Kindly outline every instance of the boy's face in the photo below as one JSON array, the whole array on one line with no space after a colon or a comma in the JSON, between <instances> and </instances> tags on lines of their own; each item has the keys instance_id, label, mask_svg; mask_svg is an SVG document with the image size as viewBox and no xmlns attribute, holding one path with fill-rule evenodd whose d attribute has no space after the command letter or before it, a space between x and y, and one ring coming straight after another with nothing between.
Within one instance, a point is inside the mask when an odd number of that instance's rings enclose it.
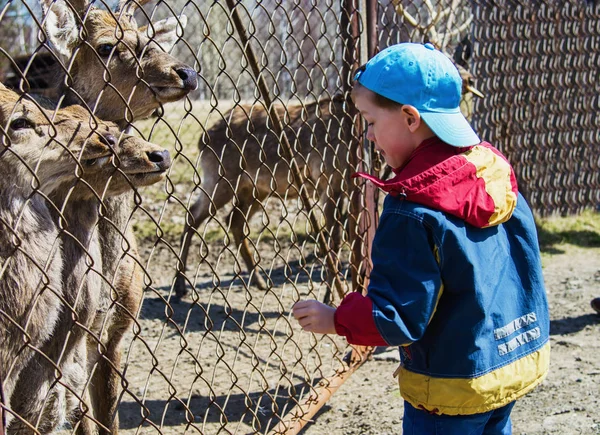
<instances>
[{"instance_id":1,"label":"boy's face","mask_svg":"<svg viewBox=\"0 0 600 435\"><path fill-rule=\"evenodd\" d=\"M420 142L411 129L411 115L404 109L412 106L399 106L395 108L385 108L376 104L375 93L361 86L353 92L354 101L355 105L368 125L366 138L373 142L377 150L384 158L387 164L395 169L403 166Z\"/></svg>"}]
</instances>

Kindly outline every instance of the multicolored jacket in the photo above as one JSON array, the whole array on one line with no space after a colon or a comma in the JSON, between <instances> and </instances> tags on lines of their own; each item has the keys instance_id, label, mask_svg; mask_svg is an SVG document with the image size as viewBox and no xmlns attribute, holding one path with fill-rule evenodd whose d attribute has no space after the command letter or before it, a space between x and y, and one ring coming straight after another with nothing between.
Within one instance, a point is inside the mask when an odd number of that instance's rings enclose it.
<instances>
[{"instance_id":1,"label":"multicolored jacket","mask_svg":"<svg viewBox=\"0 0 600 435\"><path fill-rule=\"evenodd\" d=\"M415 407L434 413L453 415L466 415L485 412L504 406L529 392L543 380L549 368L549 316L534 218L526 202L518 192L514 172L504 156L487 142L468 148L452 147L435 138L423 142L393 179L386 182L365 174L360 174L388 192L372 248L372 269L367 297L355 292L345 298L335 312L335 330L353 344L379 346L400 346L401 364L398 371L401 396Z\"/></svg>"}]
</instances>

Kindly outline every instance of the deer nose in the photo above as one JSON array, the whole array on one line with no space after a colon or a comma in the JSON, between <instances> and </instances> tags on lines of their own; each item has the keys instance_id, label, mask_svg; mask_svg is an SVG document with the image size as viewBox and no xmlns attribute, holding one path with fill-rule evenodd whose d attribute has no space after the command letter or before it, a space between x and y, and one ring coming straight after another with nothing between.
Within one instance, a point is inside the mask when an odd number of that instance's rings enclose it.
<instances>
[{"instance_id":1,"label":"deer nose","mask_svg":"<svg viewBox=\"0 0 600 435\"><path fill-rule=\"evenodd\" d=\"M175 68L176 72L183 82L184 89L189 90L194 90L198 87L197 73L195 70L189 67L182 67L180 68Z\"/></svg>"},{"instance_id":2,"label":"deer nose","mask_svg":"<svg viewBox=\"0 0 600 435\"><path fill-rule=\"evenodd\" d=\"M160 170L167 170L171 165L171 161L170 154L168 150L162 150L158 151L147 152L148 159L152 162L156 164Z\"/></svg>"},{"instance_id":3,"label":"deer nose","mask_svg":"<svg viewBox=\"0 0 600 435\"><path fill-rule=\"evenodd\" d=\"M101 142L108 146L115 147L118 143L118 142L117 138L113 135L109 133L104 133L106 134L100 134Z\"/></svg>"}]
</instances>

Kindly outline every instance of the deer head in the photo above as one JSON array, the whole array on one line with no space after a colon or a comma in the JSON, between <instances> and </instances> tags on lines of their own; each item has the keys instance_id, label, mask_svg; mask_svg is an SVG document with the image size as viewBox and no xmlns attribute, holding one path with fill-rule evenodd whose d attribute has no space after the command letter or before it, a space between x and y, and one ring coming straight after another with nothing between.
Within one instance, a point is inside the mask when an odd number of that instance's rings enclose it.
<instances>
[{"instance_id":1,"label":"deer head","mask_svg":"<svg viewBox=\"0 0 600 435\"><path fill-rule=\"evenodd\" d=\"M62 89L69 103L85 104L101 119L118 122L122 127L136 119L147 117L162 104L181 99L197 87L197 73L193 68L178 61L168 53L182 33L187 21L185 15L178 18L173 17L142 27L138 26L133 16L135 9L149 0L122 0L116 12L90 7L88 0L42 0L44 15L44 30L56 53L60 56L64 77Z\"/></svg>"},{"instance_id":2,"label":"deer head","mask_svg":"<svg viewBox=\"0 0 600 435\"><path fill-rule=\"evenodd\" d=\"M88 110L79 106L71 106L55 111L43 110L37 103L0 85L0 145L0 156L7 161L11 159L20 172L19 180L26 180L22 187L36 186L39 191L51 198L74 197L82 199L116 195L136 187L150 185L164 178L171 162L168 151L136 137L122 134L116 124L102 121L90 116Z\"/></svg>"}]
</instances>

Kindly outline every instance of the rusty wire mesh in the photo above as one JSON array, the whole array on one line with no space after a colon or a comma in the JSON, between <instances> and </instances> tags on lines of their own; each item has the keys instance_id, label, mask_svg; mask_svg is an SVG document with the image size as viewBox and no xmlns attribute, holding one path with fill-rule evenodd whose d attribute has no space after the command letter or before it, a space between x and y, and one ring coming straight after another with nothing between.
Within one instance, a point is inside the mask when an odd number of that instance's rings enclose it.
<instances>
[{"instance_id":1,"label":"rusty wire mesh","mask_svg":"<svg viewBox=\"0 0 600 435\"><path fill-rule=\"evenodd\" d=\"M348 177L358 167L379 173L381 164L360 137L361 124L347 99L352 70L378 49L400 41L432 41L459 65L465 84L463 109L483 138L505 151L518 171L521 188L539 213L576 212L600 203L598 127L599 6L581 1L557 2L412 1L348 2L298 0L292 1L195 2L180 0L151 2L136 10L134 26L129 24L127 4L116 13L117 1L97 2L92 6L110 12L108 39L100 39L91 26L75 31L78 49L61 53L49 34L49 16L36 1L5 2L0 9L0 78L22 96L2 91L0 165L12 182L3 182L1 217L0 322L4 330L0 347L0 377L4 391L26 391L4 399L5 417L35 433L87 431L98 425L123 433L280 433L299 430L289 422L290 412L310 419L310 405L328 385L332 391L357 365L344 339L302 333L289 314L294 301L306 298L339 300L334 277L350 291L369 273L361 258L368 254L369 230L376 224L376 191L358 189ZM85 23L93 23L94 15L83 0L65 4L59 22L64 30L71 10ZM77 113L30 100L35 93L59 100L62 92L70 102L88 105ZM166 172L165 179L144 183L129 169L129 161ZM29 115L42 124L63 123L39 130L37 143L22 134ZM93 394L111 398L118 410L98 407ZM33 380L18 372L31 374L33 360L45 377ZM31 154L22 146L34 144L39 152ZM198 71L197 89L192 89L193 71ZM28 396L28 385L44 385ZM171 79L181 91L167 91ZM171 25L171 43L162 37ZM124 129L148 142L122 134ZM51 417L50 410L71 413ZM113 150L90 153L106 145ZM286 135L276 134L279 121Z\"/></svg>"},{"instance_id":2,"label":"rusty wire mesh","mask_svg":"<svg viewBox=\"0 0 600 435\"><path fill-rule=\"evenodd\" d=\"M600 202L599 156L600 136L598 125L600 119L598 114L600 87L597 76L600 59L599 48L600 10L596 2L543 2L533 6L526 2L507 2L506 7L488 8L479 5L473 10L476 20L486 25L474 27L473 43L473 70L487 98L477 101L474 123L491 141L499 144L518 170L519 181L534 210L543 215L555 213L567 214L580 212L585 208L597 207Z\"/></svg>"}]
</instances>

